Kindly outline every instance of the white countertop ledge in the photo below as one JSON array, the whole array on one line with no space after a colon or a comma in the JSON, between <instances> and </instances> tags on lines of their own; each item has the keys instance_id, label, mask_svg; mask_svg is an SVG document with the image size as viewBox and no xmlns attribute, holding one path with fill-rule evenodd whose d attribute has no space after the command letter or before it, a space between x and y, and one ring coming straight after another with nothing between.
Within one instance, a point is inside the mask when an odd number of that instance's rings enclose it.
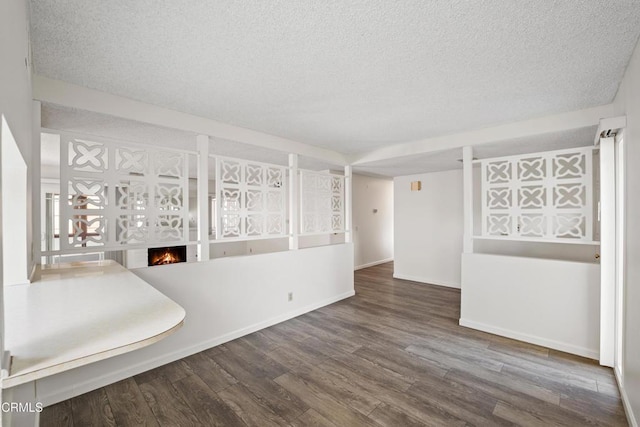
<instances>
[{"instance_id":1,"label":"white countertop ledge","mask_svg":"<svg viewBox=\"0 0 640 427\"><path fill-rule=\"evenodd\" d=\"M63 264L41 270L41 279L31 284L6 287L4 291L5 319L5 348L11 352L11 364L9 374L2 382L2 388L8 388L141 348L158 341L174 332L182 326L186 314L183 308L113 260Z\"/></svg>"}]
</instances>

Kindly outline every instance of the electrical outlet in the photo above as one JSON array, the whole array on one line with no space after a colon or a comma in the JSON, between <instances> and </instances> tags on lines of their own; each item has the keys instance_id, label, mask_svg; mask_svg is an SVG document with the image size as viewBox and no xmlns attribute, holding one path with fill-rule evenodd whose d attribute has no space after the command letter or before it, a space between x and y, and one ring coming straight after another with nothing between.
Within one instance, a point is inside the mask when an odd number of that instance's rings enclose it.
<instances>
[{"instance_id":1,"label":"electrical outlet","mask_svg":"<svg viewBox=\"0 0 640 427\"><path fill-rule=\"evenodd\" d=\"M290 303L293 299L293 292L289 292L288 295L288 300Z\"/></svg>"}]
</instances>

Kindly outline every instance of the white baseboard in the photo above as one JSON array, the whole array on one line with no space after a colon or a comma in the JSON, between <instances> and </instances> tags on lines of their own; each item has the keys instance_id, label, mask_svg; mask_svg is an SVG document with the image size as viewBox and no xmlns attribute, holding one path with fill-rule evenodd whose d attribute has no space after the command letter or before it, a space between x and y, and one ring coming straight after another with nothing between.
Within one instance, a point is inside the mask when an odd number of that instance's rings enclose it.
<instances>
[{"instance_id":1,"label":"white baseboard","mask_svg":"<svg viewBox=\"0 0 640 427\"><path fill-rule=\"evenodd\" d=\"M405 280L435 285L460 289L461 287L460 283L447 282L439 280L434 280L423 277L417 276L407 275L394 272L393 277L397 279Z\"/></svg>"},{"instance_id":2,"label":"white baseboard","mask_svg":"<svg viewBox=\"0 0 640 427\"><path fill-rule=\"evenodd\" d=\"M625 389L623 385L623 382L618 370L614 368L615 377L616 379L621 396L625 412L628 422L631 427L638 427L638 425Z\"/></svg>"},{"instance_id":3,"label":"white baseboard","mask_svg":"<svg viewBox=\"0 0 640 427\"><path fill-rule=\"evenodd\" d=\"M599 360L599 351L573 345L532 335L481 323L461 318L459 321L459 325L466 327L525 342L577 355L596 360Z\"/></svg>"},{"instance_id":4,"label":"white baseboard","mask_svg":"<svg viewBox=\"0 0 640 427\"><path fill-rule=\"evenodd\" d=\"M53 393L42 395L37 395L37 399L46 407L105 386L186 357L199 352L233 340L274 325L355 295L355 291L350 291L263 321L193 345L182 350L164 354L137 364L93 378L66 388L57 390Z\"/></svg>"},{"instance_id":5,"label":"white baseboard","mask_svg":"<svg viewBox=\"0 0 640 427\"><path fill-rule=\"evenodd\" d=\"M382 264L393 261L395 259L393 258L387 258L389 259L385 259L367 263L360 265L354 267L354 271Z\"/></svg>"}]
</instances>

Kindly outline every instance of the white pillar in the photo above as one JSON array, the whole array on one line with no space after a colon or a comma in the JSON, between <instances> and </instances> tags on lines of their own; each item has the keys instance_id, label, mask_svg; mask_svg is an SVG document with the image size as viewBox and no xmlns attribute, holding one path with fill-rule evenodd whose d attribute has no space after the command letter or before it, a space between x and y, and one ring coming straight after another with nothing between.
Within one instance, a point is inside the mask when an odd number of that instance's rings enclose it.
<instances>
[{"instance_id":1,"label":"white pillar","mask_svg":"<svg viewBox=\"0 0 640 427\"><path fill-rule=\"evenodd\" d=\"M289 216L289 250L297 250L299 247L299 217L300 209L299 188L298 165L298 154L289 154Z\"/></svg>"},{"instance_id":2,"label":"white pillar","mask_svg":"<svg viewBox=\"0 0 640 427\"><path fill-rule=\"evenodd\" d=\"M463 220L463 253L473 253L474 248L473 239L473 163L473 152L471 146L465 146L463 149L463 213L464 211Z\"/></svg>"},{"instance_id":3,"label":"white pillar","mask_svg":"<svg viewBox=\"0 0 640 427\"><path fill-rule=\"evenodd\" d=\"M210 257L209 250L209 200L208 196L209 192L208 183L209 140L208 135L198 135L196 139L198 155L197 189L198 207L197 216L198 232L198 238L200 242L198 246L198 261L209 261Z\"/></svg>"},{"instance_id":4,"label":"white pillar","mask_svg":"<svg viewBox=\"0 0 640 427\"><path fill-rule=\"evenodd\" d=\"M606 366L613 367L615 351L615 296L616 240L615 203L615 147L614 138L600 138L600 239L601 243L600 252L601 284L600 307L600 364Z\"/></svg>"},{"instance_id":5,"label":"white pillar","mask_svg":"<svg viewBox=\"0 0 640 427\"><path fill-rule=\"evenodd\" d=\"M3 256L4 240L2 237L4 235L3 224L3 210L4 210L2 197L3 191L3 175L1 169L0 172L0 378L3 378L8 375L10 368L10 358L4 358L5 351L4 348L5 327L4 306L4 254ZM5 130L5 116L0 112L0 155L2 152L3 138L8 137L4 134ZM2 388L0 384L0 406L4 400ZM5 417L0 409L0 427L3 423L1 419ZM2 160L0 157L0 169L2 165Z\"/></svg>"},{"instance_id":6,"label":"white pillar","mask_svg":"<svg viewBox=\"0 0 640 427\"><path fill-rule=\"evenodd\" d=\"M32 243L31 241L32 248L31 253L33 257L32 262L33 268L41 263L42 232L41 227L42 218L41 203L41 101L33 101L32 149L31 168L32 214ZM32 281L35 278L31 277Z\"/></svg>"},{"instance_id":7,"label":"white pillar","mask_svg":"<svg viewBox=\"0 0 640 427\"><path fill-rule=\"evenodd\" d=\"M344 181L345 189L344 197L345 219L345 242L349 243L353 241L352 228L352 166L348 165L344 167L344 173L345 177Z\"/></svg>"}]
</instances>

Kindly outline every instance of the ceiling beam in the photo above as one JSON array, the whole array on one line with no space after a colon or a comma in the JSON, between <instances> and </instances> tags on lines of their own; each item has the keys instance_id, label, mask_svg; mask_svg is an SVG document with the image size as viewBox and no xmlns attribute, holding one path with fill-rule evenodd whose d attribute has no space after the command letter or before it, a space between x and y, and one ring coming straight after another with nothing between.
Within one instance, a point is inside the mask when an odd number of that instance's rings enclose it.
<instances>
[{"instance_id":1,"label":"ceiling beam","mask_svg":"<svg viewBox=\"0 0 640 427\"><path fill-rule=\"evenodd\" d=\"M558 132L598 125L602 118L610 117L614 115L613 103L596 107L553 115L486 128L408 142L382 148L369 152L351 156L349 161L354 165L362 165L372 162L463 147L518 139L519 138Z\"/></svg>"},{"instance_id":2,"label":"ceiling beam","mask_svg":"<svg viewBox=\"0 0 640 427\"><path fill-rule=\"evenodd\" d=\"M94 112L150 124L235 141L289 153L293 153L321 160L338 165L343 166L347 164L347 158L341 153L292 140L224 123L214 120L180 112L100 91L40 76L33 75L33 95L34 99L63 106Z\"/></svg>"}]
</instances>

